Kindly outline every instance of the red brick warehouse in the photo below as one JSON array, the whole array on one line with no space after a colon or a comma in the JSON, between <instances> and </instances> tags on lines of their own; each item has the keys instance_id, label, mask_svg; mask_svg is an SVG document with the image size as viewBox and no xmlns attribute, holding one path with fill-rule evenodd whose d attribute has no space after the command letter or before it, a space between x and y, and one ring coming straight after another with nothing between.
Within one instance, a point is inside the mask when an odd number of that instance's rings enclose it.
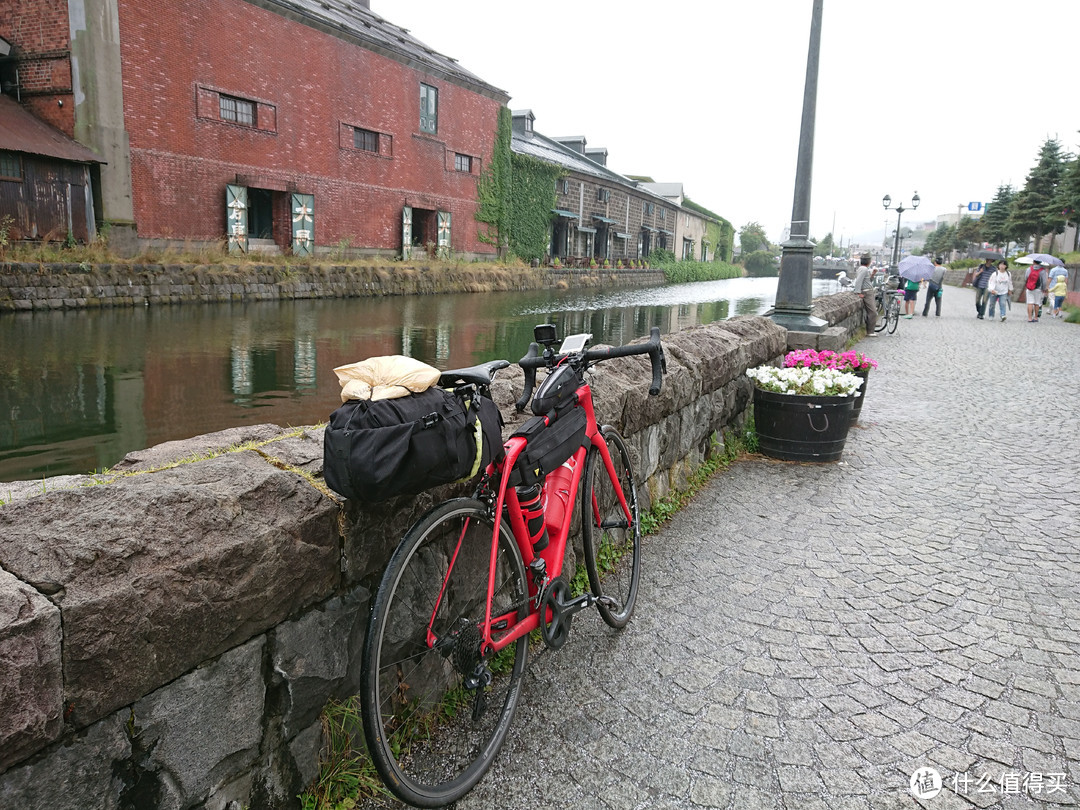
<instances>
[{"instance_id":1,"label":"red brick warehouse","mask_svg":"<svg viewBox=\"0 0 1080 810\"><path fill-rule=\"evenodd\" d=\"M118 230L134 231L141 245L214 242L232 233L234 247L276 246L301 253L349 248L358 253L394 254L412 246L472 255L495 253L476 237L477 181L491 155L499 111L509 97L370 11L365 4L328 0L200 0L175 5L141 0L0 0L0 35L12 44L11 65L25 67L18 75L54 77L20 98L26 107L99 153L104 161L95 200L98 218ZM69 31L68 39L57 38L56 29Z\"/></svg>"}]
</instances>

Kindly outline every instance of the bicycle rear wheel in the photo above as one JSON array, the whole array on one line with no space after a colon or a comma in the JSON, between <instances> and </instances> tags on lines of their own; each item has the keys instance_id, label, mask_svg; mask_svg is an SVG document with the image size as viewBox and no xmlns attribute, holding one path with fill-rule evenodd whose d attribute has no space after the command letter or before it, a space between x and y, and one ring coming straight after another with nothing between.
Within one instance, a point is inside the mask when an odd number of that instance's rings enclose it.
<instances>
[{"instance_id":1,"label":"bicycle rear wheel","mask_svg":"<svg viewBox=\"0 0 1080 810\"><path fill-rule=\"evenodd\" d=\"M616 472L618 484L624 494L630 512L629 521L618 499L616 488L597 449L589 449L583 481L582 528L585 564L591 589L600 599L597 604L601 617L610 627L621 628L626 625L634 609L641 568L641 537L638 502L631 459L622 437L610 426L604 426L601 430Z\"/></svg>"},{"instance_id":2,"label":"bicycle rear wheel","mask_svg":"<svg viewBox=\"0 0 1080 810\"><path fill-rule=\"evenodd\" d=\"M459 799L478 782L495 758L509 728L520 695L528 648L527 635L493 655L482 655L480 626L484 619L494 525L486 505L474 499L455 499L435 507L411 528L391 558L375 597L364 647L361 680L362 713L369 752L383 781L399 799L420 807L439 807ZM509 614L524 618L529 610L525 567L509 527L500 520L492 608L492 618Z\"/></svg>"},{"instance_id":3,"label":"bicycle rear wheel","mask_svg":"<svg viewBox=\"0 0 1080 810\"><path fill-rule=\"evenodd\" d=\"M888 334L893 334L896 330L898 323L900 311L900 306L898 300L894 297L889 303L887 312L888 330Z\"/></svg>"}]
</instances>

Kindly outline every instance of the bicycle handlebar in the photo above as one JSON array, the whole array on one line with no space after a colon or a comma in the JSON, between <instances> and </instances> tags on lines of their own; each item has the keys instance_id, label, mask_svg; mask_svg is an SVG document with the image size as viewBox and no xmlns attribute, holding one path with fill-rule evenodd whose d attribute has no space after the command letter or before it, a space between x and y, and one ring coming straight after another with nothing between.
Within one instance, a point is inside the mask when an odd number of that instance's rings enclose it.
<instances>
[{"instance_id":1,"label":"bicycle handlebar","mask_svg":"<svg viewBox=\"0 0 1080 810\"><path fill-rule=\"evenodd\" d=\"M648 354L651 362L652 378L649 390L649 396L659 395L662 385L662 377L666 370L666 360L661 343L659 327L653 326L650 331L650 337L647 342L616 347L601 347L591 348L579 353L545 355L541 352L538 344L534 342L530 344L527 354L517 362L525 372L525 387L522 396L515 404L517 411L522 412L530 401L535 383L536 369L542 367L552 368L565 359L584 370L593 364L612 358Z\"/></svg>"}]
</instances>

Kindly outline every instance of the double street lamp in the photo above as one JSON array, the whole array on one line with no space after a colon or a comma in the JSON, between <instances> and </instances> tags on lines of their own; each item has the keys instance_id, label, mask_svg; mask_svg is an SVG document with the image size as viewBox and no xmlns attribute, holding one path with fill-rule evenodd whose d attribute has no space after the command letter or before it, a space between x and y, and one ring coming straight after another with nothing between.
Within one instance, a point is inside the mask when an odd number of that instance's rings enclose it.
<instances>
[{"instance_id":1,"label":"double street lamp","mask_svg":"<svg viewBox=\"0 0 1080 810\"><path fill-rule=\"evenodd\" d=\"M903 212L909 209L904 207L902 203L894 208L891 207L892 199L887 193L882 199L883 207L887 210L895 210L898 214L897 226L894 237L894 243L891 263L890 266L890 274L895 275L899 259L900 229L900 222ZM917 192L915 192L912 198L910 210L917 209L921 201Z\"/></svg>"}]
</instances>

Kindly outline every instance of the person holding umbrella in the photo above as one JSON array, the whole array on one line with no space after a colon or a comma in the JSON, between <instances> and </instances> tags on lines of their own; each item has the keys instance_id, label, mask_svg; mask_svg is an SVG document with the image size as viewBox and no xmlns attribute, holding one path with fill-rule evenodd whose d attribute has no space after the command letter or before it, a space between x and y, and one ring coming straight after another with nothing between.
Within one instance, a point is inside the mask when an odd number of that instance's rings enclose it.
<instances>
[{"instance_id":1,"label":"person holding umbrella","mask_svg":"<svg viewBox=\"0 0 1080 810\"><path fill-rule=\"evenodd\" d=\"M916 304L917 296L921 286L921 282L911 279L906 279L904 290L904 319L913 319Z\"/></svg>"},{"instance_id":2,"label":"person holding umbrella","mask_svg":"<svg viewBox=\"0 0 1080 810\"><path fill-rule=\"evenodd\" d=\"M943 280L946 269L944 266L942 257L939 256L934 258L934 270L928 282L926 298L922 316L927 318L931 302L934 301L936 305L935 317L940 317L941 311L941 303L943 284Z\"/></svg>"},{"instance_id":3,"label":"person holding umbrella","mask_svg":"<svg viewBox=\"0 0 1080 810\"><path fill-rule=\"evenodd\" d=\"M1028 322L1038 322L1044 294L1047 288L1047 271L1041 260L1034 259L1031 264L1025 284Z\"/></svg>"},{"instance_id":4,"label":"person holding umbrella","mask_svg":"<svg viewBox=\"0 0 1080 810\"><path fill-rule=\"evenodd\" d=\"M1013 280L1006 261L1002 260L998 262L997 270L990 279L987 288L989 292L987 313L992 320L995 303L1000 307L1000 319L1003 323L1006 319L1006 310L1010 294L1013 289Z\"/></svg>"},{"instance_id":5,"label":"person holding umbrella","mask_svg":"<svg viewBox=\"0 0 1080 810\"><path fill-rule=\"evenodd\" d=\"M971 283L976 292L975 306L978 319L983 319L985 308L988 298L988 293L987 291L990 277L994 274L995 270L992 259L986 258L983 265L977 267Z\"/></svg>"},{"instance_id":6,"label":"person holding umbrella","mask_svg":"<svg viewBox=\"0 0 1080 810\"><path fill-rule=\"evenodd\" d=\"M1055 318L1062 318L1061 308L1067 293L1067 278L1068 272L1063 268L1055 267L1051 272L1051 284L1048 295L1052 297L1052 305L1051 316Z\"/></svg>"}]
</instances>

